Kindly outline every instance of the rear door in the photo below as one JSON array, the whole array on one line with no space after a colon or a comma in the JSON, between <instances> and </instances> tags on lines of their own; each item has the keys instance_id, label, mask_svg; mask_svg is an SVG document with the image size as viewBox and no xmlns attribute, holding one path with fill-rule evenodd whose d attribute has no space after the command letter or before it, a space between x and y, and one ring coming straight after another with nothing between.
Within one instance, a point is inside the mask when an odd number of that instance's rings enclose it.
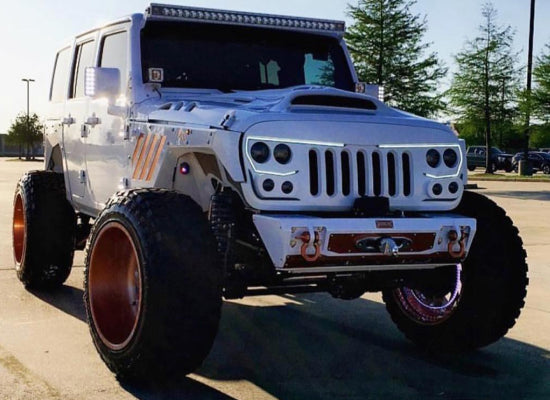
<instances>
[{"instance_id":1,"label":"rear door","mask_svg":"<svg viewBox=\"0 0 550 400\"><path fill-rule=\"evenodd\" d=\"M88 179L85 162L85 144L88 133L87 119L88 115L89 101L84 92L85 78L85 67L95 66L96 52L96 33L92 33L77 39L75 44L72 62L72 72L70 82L68 98L65 109L65 120L69 122L64 127L64 147L67 163L67 169L72 199L77 208L85 208L89 205L89 201L86 197Z\"/></svg>"},{"instance_id":2,"label":"rear door","mask_svg":"<svg viewBox=\"0 0 550 400\"><path fill-rule=\"evenodd\" d=\"M55 60L49 96L49 105L46 117L46 121L45 125L46 135L53 139L52 145L56 145L63 140L63 132L65 127L63 121L65 114L65 105L67 98L69 77L70 79L72 47L68 46L57 53ZM61 173L67 166L55 165L55 172ZM69 180L66 180L66 186L70 192ZM48 164L47 168L51 168Z\"/></svg>"}]
</instances>

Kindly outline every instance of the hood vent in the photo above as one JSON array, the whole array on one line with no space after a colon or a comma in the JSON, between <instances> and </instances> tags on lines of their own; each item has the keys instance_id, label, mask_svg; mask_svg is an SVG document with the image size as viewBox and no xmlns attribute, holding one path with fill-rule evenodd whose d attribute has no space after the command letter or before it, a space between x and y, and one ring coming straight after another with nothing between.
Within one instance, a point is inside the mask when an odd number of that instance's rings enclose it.
<instances>
[{"instance_id":1,"label":"hood vent","mask_svg":"<svg viewBox=\"0 0 550 400\"><path fill-rule=\"evenodd\" d=\"M327 95L306 95L304 96L298 96L292 100L291 104L297 106L310 106L327 107L340 108L355 109L371 111L376 111L377 107L375 103L368 99L354 97L350 97Z\"/></svg>"}]
</instances>

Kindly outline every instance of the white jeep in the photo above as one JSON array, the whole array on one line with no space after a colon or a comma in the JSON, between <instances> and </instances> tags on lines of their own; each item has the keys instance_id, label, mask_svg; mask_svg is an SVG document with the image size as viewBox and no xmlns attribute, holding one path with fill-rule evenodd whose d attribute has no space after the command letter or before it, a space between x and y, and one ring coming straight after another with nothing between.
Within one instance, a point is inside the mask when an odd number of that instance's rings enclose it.
<instances>
[{"instance_id":1,"label":"white jeep","mask_svg":"<svg viewBox=\"0 0 550 400\"><path fill-rule=\"evenodd\" d=\"M104 362L121 378L161 377L194 371L207 356L217 332L223 298L238 298L254 294L326 292L339 299L356 299L367 291L381 291L391 317L408 338L432 351L465 351L490 344L502 337L518 318L528 284L526 258L518 232L504 211L486 197L464 190L467 178L465 144L446 126L393 109L373 96L363 95L343 39L343 22L154 4L143 14L135 14L81 34L58 52L52 79L45 143L45 170L27 173L18 184L14 198L13 243L17 275L26 287L53 288L62 284L70 273L74 251L86 248L85 303L92 338Z\"/></svg>"}]
</instances>

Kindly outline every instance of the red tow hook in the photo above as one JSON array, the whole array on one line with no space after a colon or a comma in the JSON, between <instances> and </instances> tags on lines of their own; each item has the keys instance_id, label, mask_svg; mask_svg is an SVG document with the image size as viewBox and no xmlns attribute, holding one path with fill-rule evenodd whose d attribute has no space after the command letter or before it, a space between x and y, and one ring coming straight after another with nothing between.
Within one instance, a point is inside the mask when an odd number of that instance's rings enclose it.
<instances>
[{"instance_id":1,"label":"red tow hook","mask_svg":"<svg viewBox=\"0 0 550 400\"><path fill-rule=\"evenodd\" d=\"M303 242L301 248L301 255L305 261L310 262L314 262L318 260L320 256L321 252L321 248L319 242L320 240L318 232L315 232L315 239L313 243L315 250L315 255L308 255L307 250L311 237L310 232L304 232L299 236L295 238Z\"/></svg>"},{"instance_id":2,"label":"red tow hook","mask_svg":"<svg viewBox=\"0 0 550 400\"><path fill-rule=\"evenodd\" d=\"M465 241L468 235L462 227L461 232L461 237L458 241L459 247L460 247L459 251L454 251L453 248L457 241L458 237L458 233L454 230L449 231L448 236L449 241L448 248L448 252L453 258L460 259L464 257L465 251Z\"/></svg>"}]
</instances>

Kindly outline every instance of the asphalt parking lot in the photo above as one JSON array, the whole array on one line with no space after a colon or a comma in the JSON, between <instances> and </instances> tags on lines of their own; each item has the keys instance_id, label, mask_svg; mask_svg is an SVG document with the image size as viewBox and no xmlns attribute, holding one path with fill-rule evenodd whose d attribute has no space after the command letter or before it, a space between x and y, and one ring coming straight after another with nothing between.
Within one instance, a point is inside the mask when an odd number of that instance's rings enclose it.
<instances>
[{"instance_id":1,"label":"asphalt parking lot","mask_svg":"<svg viewBox=\"0 0 550 400\"><path fill-rule=\"evenodd\" d=\"M53 293L29 292L20 285L12 266L11 228L13 191L18 178L25 170L42 168L40 163L10 161L0 158L0 399L317 399L549 399L550 392L550 183L479 182L480 191L504 207L520 229L528 255L530 284L525 308L516 326L499 342L472 354L456 356L430 355L423 353L401 335L390 320L378 294L371 294L350 302L333 300L329 295L268 296L225 302L220 330L211 354L196 373L163 386L130 386L119 383L107 369L95 351L88 332L82 298L83 254L78 252L72 274L64 287Z\"/></svg>"}]
</instances>

